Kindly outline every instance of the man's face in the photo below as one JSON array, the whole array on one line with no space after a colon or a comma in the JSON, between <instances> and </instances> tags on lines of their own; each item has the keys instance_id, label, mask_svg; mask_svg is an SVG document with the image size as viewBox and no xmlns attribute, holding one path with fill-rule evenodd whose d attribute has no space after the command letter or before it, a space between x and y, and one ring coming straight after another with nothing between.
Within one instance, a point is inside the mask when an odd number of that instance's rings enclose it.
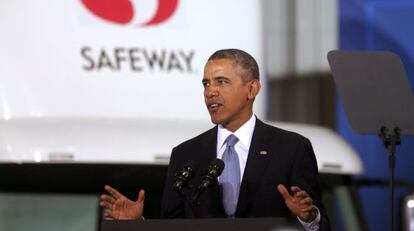
<instances>
[{"instance_id":1,"label":"man's face","mask_svg":"<svg viewBox=\"0 0 414 231\"><path fill-rule=\"evenodd\" d=\"M251 117L252 113L252 103L254 98L258 91L254 92L252 85L252 83L260 85L257 80L249 80L247 81L243 79L241 68L234 64L233 60L227 59L218 59L207 62L204 71L204 77L202 81L204 88L204 93L205 103L209 112L211 119L214 124L219 124L231 131L235 131Z\"/></svg>"}]
</instances>

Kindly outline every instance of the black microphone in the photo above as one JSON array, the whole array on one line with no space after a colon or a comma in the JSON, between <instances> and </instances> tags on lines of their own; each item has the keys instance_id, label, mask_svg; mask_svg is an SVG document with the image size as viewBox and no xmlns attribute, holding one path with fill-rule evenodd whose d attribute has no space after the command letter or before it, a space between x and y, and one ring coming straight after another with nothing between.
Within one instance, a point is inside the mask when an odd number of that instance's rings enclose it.
<instances>
[{"instance_id":1,"label":"black microphone","mask_svg":"<svg viewBox=\"0 0 414 231\"><path fill-rule=\"evenodd\" d=\"M173 189L179 193L181 194L183 189L184 188L188 185L187 184L193 175L193 173L195 170L195 165L194 161L190 160L189 160L185 162L182 168L178 170L179 171L175 173L175 177L173 185Z\"/></svg>"},{"instance_id":2,"label":"black microphone","mask_svg":"<svg viewBox=\"0 0 414 231\"><path fill-rule=\"evenodd\" d=\"M193 203L197 205L198 199L200 196L205 190L211 186L211 185L222 172L224 168L224 162L220 159L214 159L210 164L207 169L207 171L205 175L201 178L201 182L195 194L192 199Z\"/></svg>"}]
</instances>

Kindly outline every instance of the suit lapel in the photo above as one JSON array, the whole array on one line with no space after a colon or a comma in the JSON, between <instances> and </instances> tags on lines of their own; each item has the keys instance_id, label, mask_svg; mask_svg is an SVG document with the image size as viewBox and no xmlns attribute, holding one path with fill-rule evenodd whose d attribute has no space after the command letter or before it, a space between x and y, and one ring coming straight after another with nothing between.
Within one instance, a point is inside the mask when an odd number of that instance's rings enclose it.
<instances>
[{"instance_id":1,"label":"suit lapel","mask_svg":"<svg viewBox=\"0 0 414 231\"><path fill-rule=\"evenodd\" d=\"M222 205L221 192L219 185L216 182L208 189L204 192L204 196L200 197L200 203L204 206L198 206L199 217L225 217L224 209ZM217 126L210 130L209 130L205 137L202 139L201 144L200 156L199 160L200 166L198 166L200 177L204 175L206 170L212 161L217 158Z\"/></svg>"},{"instance_id":2,"label":"suit lapel","mask_svg":"<svg viewBox=\"0 0 414 231\"><path fill-rule=\"evenodd\" d=\"M245 169L241 185L237 209L236 214L238 217L242 216L248 207L249 203L253 199L256 192L257 187L253 187L263 178L264 173L265 173L271 158L272 154L269 148L270 137L266 134L266 125L262 122L260 120L256 119L255 129L253 134Z\"/></svg>"},{"instance_id":3,"label":"suit lapel","mask_svg":"<svg viewBox=\"0 0 414 231\"><path fill-rule=\"evenodd\" d=\"M206 163L206 167L210 164L212 160L216 158L217 154L216 155L217 137L217 126L215 126L215 127L209 130L205 137L206 138L201 141L202 148L201 146L200 153L201 151L200 156L202 158L201 163Z\"/></svg>"}]
</instances>

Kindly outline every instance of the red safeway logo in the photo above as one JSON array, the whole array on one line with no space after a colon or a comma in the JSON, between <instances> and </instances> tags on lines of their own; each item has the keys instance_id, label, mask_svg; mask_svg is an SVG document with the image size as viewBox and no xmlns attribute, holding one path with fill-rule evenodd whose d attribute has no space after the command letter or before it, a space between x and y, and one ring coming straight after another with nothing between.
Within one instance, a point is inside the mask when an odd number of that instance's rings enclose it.
<instances>
[{"instance_id":1,"label":"red safeway logo","mask_svg":"<svg viewBox=\"0 0 414 231\"><path fill-rule=\"evenodd\" d=\"M80 0L86 8L96 16L102 19L115 23L122 24L126 24L131 22L135 16L135 12L132 0ZM140 25L143 26L150 26L158 24L164 22L171 17L174 13L176 9L178 4L178 0L158 0L158 6L154 15L146 22Z\"/></svg>"}]
</instances>

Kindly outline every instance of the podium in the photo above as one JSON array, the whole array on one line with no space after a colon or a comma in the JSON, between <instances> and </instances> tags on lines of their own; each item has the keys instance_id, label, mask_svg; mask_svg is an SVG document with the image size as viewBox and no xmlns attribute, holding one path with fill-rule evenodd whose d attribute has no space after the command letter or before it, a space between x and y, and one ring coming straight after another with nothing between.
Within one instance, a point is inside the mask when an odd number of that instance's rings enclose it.
<instances>
[{"instance_id":1,"label":"podium","mask_svg":"<svg viewBox=\"0 0 414 231\"><path fill-rule=\"evenodd\" d=\"M291 231L304 230L300 226L289 223L285 218L241 218L235 219L215 218L213 219L158 219L136 220L103 220L101 224L101 231L135 231L133 230L142 231L150 230L187 231L185 230L192 231L196 230L199 231L229 231L233 230L241 231L245 230L264 231Z\"/></svg>"}]
</instances>

